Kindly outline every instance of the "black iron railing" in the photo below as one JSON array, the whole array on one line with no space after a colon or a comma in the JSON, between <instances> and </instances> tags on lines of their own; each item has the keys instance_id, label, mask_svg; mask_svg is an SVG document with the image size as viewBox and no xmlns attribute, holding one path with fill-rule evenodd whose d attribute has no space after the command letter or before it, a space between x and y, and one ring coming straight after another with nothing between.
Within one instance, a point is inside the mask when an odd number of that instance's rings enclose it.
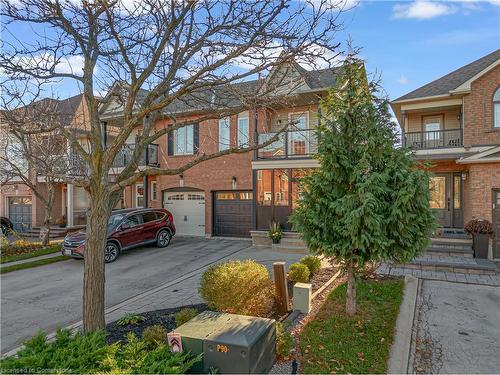
<instances>
[{"instance_id":1,"label":"black iron railing","mask_svg":"<svg viewBox=\"0 0 500 375\"><path fill-rule=\"evenodd\" d=\"M408 132L404 134L404 146L414 149L427 149L440 148L461 147L463 144L462 129L447 129L445 130L414 132Z\"/></svg>"},{"instance_id":2,"label":"black iron railing","mask_svg":"<svg viewBox=\"0 0 500 375\"><path fill-rule=\"evenodd\" d=\"M307 157L317 152L317 137L314 129L301 130L287 131L279 134L278 140L257 150L257 159L290 158ZM264 144L278 133L260 133L257 137L257 141L259 145Z\"/></svg>"},{"instance_id":3,"label":"black iron railing","mask_svg":"<svg viewBox=\"0 0 500 375\"><path fill-rule=\"evenodd\" d=\"M158 144L149 144L147 148L140 158L138 162L138 166L159 166ZM121 168L127 166L131 162L133 153L135 149L135 144L131 144L123 147L117 155L114 161L113 166L115 168Z\"/></svg>"}]
</instances>

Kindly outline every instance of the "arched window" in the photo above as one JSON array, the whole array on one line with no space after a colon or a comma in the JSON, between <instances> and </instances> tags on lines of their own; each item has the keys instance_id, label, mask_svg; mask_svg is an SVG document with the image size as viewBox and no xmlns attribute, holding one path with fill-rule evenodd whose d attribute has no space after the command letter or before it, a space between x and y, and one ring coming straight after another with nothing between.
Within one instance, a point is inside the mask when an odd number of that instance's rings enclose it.
<instances>
[{"instance_id":1,"label":"arched window","mask_svg":"<svg viewBox=\"0 0 500 375\"><path fill-rule=\"evenodd\" d=\"M496 91L493 97L493 118L494 116L493 122L493 126L496 128L500 128L500 86Z\"/></svg>"}]
</instances>

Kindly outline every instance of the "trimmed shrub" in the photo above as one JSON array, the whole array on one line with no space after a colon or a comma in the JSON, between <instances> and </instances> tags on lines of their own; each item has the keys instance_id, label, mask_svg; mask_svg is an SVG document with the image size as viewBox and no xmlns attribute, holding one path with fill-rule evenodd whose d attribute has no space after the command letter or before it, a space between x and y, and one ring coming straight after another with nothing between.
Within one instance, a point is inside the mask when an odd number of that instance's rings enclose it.
<instances>
[{"instance_id":1,"label":"trimmed shrub","mask_svg":"<svg viewBox=\"0 0 500 375\"><path fill-rule=\"evenodd\" d=\"M154 325L146 328L143 332L142 336L143 340L148 346L148 347L155 348L159 346L167 343L167 330L163 326L159 325Z\"/></svg>"},{"instance_id":2,"label":"trimmed shrub","mask_svg":"<svg viewBox=\"0 0 500 375\"><path fill-rule=\"evenodd\" d=\"M41 332L26 342L24 348L20 350L16 356L1 358L0 363L0 373L36 373L49 368L53 373L93 373L180 374L187 373L193 365L201 360L201 356L194 356L189 353L172 353L167 345L161 344L154 348L149 347L145 340L140 340L131 332L127 337L127 342L123 344L118 342L111 345L105 345L105 331L82 334L78 333L74 335L68 330L61 330L57 332L55 342L47 342L45 334Z\"/></svg>"},{"instance_id":3,"label":"trimmed shrub","mask_svg":"<svg viewBox=\"0 0 500 375\"><path fill-rule=\"evenodd\" d=\"M321 261L318 257L311 255L309 255L302 258L301 258L300 262L308 267L309 271L310 271L310 275L312 275L319 271L321 267Z\"/></svg>"},{"instance_id":4,"label":"trimmed shrub","mask_svg":"<svg viewBox=\"0 0 500 375\"><path fill-rule=\"evenodd\" d=\"M278 359L286 359L289 355L294 346L294 340L291 334L288 330L286 325L280 322L276 322L276 354Z\"/></svg>"},{"instance_id":5,"label":"trimmed shrub","mask_svg":"<svg viewBox=\"0 0 500 375\"><path fill-rule=\"evenodd\" d=\"M272 304L272 292L270 276L265 266L259 264L252 260L247 260L243 261L232 261L210 267L202 276L199 290L202 297L210 308L222 312L246 315L260 316L264 316L270 311Z\"/></svg>"},{"instance_id":6,"label":"trimmed shrub","mask_svg":"<svg viewBox=\"0 0 500 375\"><path fill-rule=\"evenodd\" d=\"M117 321L117 324L121 326L134 325L135 325L145 320L146 319L142 316L138 314L132 313L127 313L121 318Z\"/></svg>"},{"instance_id":7,"label":"trimmed shrub","mask_svg":"<svg viewBox=\"0 0 500 375\"><path fill-rule=\"evenodd\" d=\"M298 282L306 283L309 281L310 273L309 269L305 264L301 263L294 263L289 267L288 278L291 281L295 283Z\"/></svg>"},{"instance_id":8,"label":"trimmed shrub","mask_svg":"<svg viewBox=\"0 0 500 375\"><path fill-rule=\"evenodd\" d=\"M178 327L182 325L190 320L199 314L197 310L193 308L185 308L176 313L175 316L176 327Z\"/></svg>"}]
</instances>

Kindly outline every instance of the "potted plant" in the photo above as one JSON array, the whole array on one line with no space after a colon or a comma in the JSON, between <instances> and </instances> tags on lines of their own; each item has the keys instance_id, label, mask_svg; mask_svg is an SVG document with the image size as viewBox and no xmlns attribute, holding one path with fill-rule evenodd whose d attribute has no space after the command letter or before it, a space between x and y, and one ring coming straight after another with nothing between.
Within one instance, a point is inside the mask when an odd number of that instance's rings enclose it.
<instances>
[{"instance_id":1,"label":"potted plant","mask_svg":"<svg viewBox=\"0 0 500 375\"><path fill-rule=\"evenodd\" d=\"M271 240L272 239L273 244L277 244L280 242L282 235L282 229L280 224L276 222L272 222L272 223L268 232L268 236Z\"/></svg>"},{"instance_id":2,"label":"potted plant","mask_svg":"<svg viewBox=\"0 0 500 375\"><path fill-rule=\"evenodd\" d=\"M66 227L67 223L66 216L64 215L62 216L56 220L56 224L60 227L62 228Z\"/></svg>"},{"instance_id":3,"label":"potted plant","mask_svg":"<svg viewBox=\"0 0 500 375\"><path fill-rule=\"evenodd\" d=\"M472 235L473 241L474 257L479 258L487 259L488 257L489 238L493 233L493 227L492 223L487 220L479 219L471 219L467 224L464 229L467 234Z\"/></svg>"}]
</instances>

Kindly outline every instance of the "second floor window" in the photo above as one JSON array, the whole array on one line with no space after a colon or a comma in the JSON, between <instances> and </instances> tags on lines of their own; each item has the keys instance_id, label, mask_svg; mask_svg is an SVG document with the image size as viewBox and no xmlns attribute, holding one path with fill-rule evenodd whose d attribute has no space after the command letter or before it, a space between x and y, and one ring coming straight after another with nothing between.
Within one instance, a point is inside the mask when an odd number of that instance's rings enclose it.
<instances>
[{"instance_id":1,"label":"second floor window","mask_svg":"<svg viewBox=\"0 0 500 375\"><path fill-rule=\"evenodd\" d=\"M238 146L241 147L247 147L249 144L249 119L248 114L243 114L245 115L239 115L238 118L238 131L237 136Z\"/></svg>"},{"instance_id":2,"label":"second floor window","mask_svg":"<svg viewBox=\"0 0 500 375\"><path fill-rule=\"evenodd\" d=\"M189 125L178 129L174 132L174 155L194 154L194 144L193 140L194 138L193 125Z\"/></svg>"},{"instance_id":3,"label":"second floor window","mask_svg":"<svg viewBox=\"0 0 500 375\"><path fill-rule=\"evenodd\" d=\"M493 118L494 116L493 122L493 126L496 128L500 128L500 86L496 91L493 98Z\"/></svg>"},{"instance_id":4,"label":"second floor window","mask_svg":"<svg viewBox=\"0 0 500 375\"><path fill-rule=\"evenodd\" d=\"M228 118L224 118L219 120L219 134L218 138L219 144L219 151L221 151L226 150L230 148L230 119Z\"/></svg>"}]
</instances>

